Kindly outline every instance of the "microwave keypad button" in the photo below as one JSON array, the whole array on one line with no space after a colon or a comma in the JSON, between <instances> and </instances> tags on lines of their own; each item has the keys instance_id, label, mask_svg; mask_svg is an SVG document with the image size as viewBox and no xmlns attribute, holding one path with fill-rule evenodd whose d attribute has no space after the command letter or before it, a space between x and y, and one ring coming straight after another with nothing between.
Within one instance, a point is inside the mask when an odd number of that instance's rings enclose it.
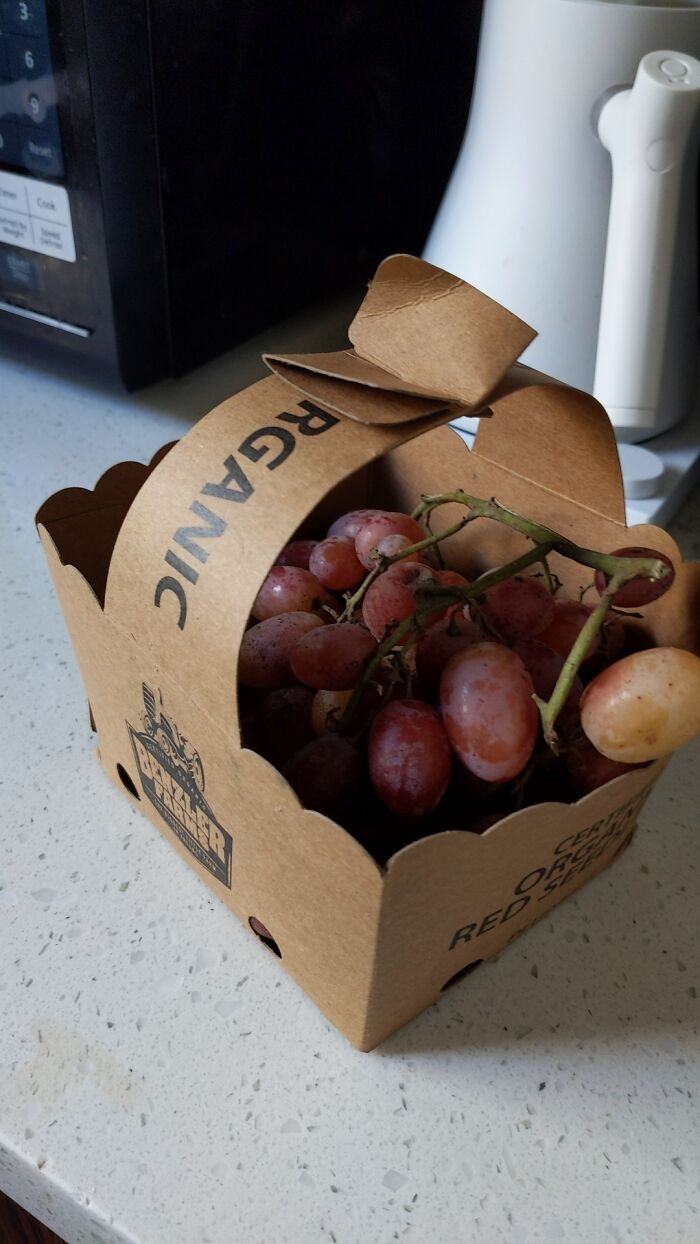
<instances>
[{"instance_id":1,"label":"microwave keypad button","mask_svg":"<svg viewBox=\"0 0 700 1244\"><path fill-rule=\"evenodd\" d=\"M45 33L47 29L46 13L44 0L0 0L0 24L3 30L13 33L25 35L40 35Z\"/></svg>"},{"instance_id":2,"label":"microwave keypad button","mask_svg":"<svg viewBox=\"0 0 700 1244\"><path fill-rule=\"evenodd\" d=\"M0 171L0 209L6 208L29 215L29 206L27 192L28 179L21 176Z\"/></svg>"},{"instance_id":3,"label":"microwave keypad button","mask_svg":"<svg viewBox=\"0 0 700 1244\"><path fill-rule=\"evenodd\" d=\"M36 263L27 256L11 250L0 249L0 285L10 285L20 290L36 291L42 286L41 273Z\"/></svg>"},{"instance_id":4,"label":"microwave keypad button","mask_svg":"<svg viewBox=\"0 0 700 1244\"><path fill-rule=\"evenodd\" d=\"M20 153L21 163L27 170L52 176L61 176L64 170L62 152L60 143L53 134L46 130L40 129L30 129L25 126L20 126Z\"/></svg>"},{"instance_id":5,"label":"microwave keypad button","mask_svg":"<svg viewBox=\"0 0 700 1244\"><path fill-rule=\"evenodd\" d=\"M25 86L20 88L20 107L26 121L57 131L57 121L55 105L56 95L55 83L52 76L46 76L32 81Z\"/></svg>"},{"instance_id":6,"label":"microwave keypad button","mask_svg":"<svg viewBox=\"0 0 700 1244\"><path fill-rule=\"evenodd\" d=\"M29 249L36 249L33 228L33 222L29 216L0 206L0 242L5 242Z\"/></svg>"},{"instance_id":7,"label":"microwave keypad button","mask_svg":"<svg viewBox=\"0 0 700 1244\"><path fill-rule=\"evenodd\" d=\"M11 35L5 39L9 61L9 71L13 79L17 80L41 78L51 73L51 67L48 46L43 40L33 37L23 38L19 36Z\"/></svg>"},{"instance_id":8,"label":"microwave keypad button","mask_svg":"<svg viewBox=\"0 0 700 1244\"><path fill-rule=\"evenodd\" d=\"M76 257L72 229L66 226L43 221L39 219L33 219L34 241L33 249L42 254L56 257L73 263Z\"/></svg>"},{"instance_id":9,"label":"microwave keypad button","mask_svg":"<svg viewBox=\"0 0 700 1244\"><path fill-rule=\"evenodd\" d=\"M42 220L47 222L70 226L71 222L70 210L67 191L63 187L52 185L48 186L39 182L29 181L27 188L29 211L33 218Z\"/></svg>"},{"instance_id":10,"label":"microwave keypad button","mask_svg":"<svg viewBox=\"0 0 700 1244\"><path fill-rule=\"evenodd\" d=\"M19 163L20 155L19 133L17 125L14 121L7 120L0 118L0 163L16 164Z\"/></svg>"}]
</instances>

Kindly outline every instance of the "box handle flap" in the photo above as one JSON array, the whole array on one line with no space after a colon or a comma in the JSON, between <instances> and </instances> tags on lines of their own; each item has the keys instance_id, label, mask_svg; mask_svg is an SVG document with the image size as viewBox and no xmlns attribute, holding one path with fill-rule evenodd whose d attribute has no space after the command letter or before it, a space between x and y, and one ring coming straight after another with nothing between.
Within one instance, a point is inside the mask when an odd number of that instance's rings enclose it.
<instances>
[{"instance_id":1,"label":"box handle flap","mask_svg":"<svg viewBox=\"0 0 700 1244\"><path fill-rule=\"evenodd\" d=\"M290 384L342 414L365 423L394 423L412 420L445 409L447 418L478 409L537 333L533 329L482 292L418 258L396 254L381 263L348 332L354 349L327 354L264 355L267 365Z\"/></svg>"},{"instance_id":2,"label":"box handle flap","mask_svg":"<svg viewBox=\"0 0 700 1244\"><path fill-rule=\"evenodd\" d=\"M517 363L490 399L489 406L495 417L480 420L473 451L510 471L607 518L625 525L626 517L623 480L613 427L604 409L594 397Z\"/></svg>"}]
</instances>

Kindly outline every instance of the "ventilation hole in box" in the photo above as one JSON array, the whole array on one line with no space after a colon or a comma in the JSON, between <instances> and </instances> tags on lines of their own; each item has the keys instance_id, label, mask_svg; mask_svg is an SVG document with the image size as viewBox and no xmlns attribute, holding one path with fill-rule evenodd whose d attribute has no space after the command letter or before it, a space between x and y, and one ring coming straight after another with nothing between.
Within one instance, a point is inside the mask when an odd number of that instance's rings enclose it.
<instances>
[{"instance_id":1,"label":"ventilation hole in box","mask_svg":"<svg viewBox=\"0 0 700 1244\"><path fill-rule=\"evenodd\" d=\"M96 733L96 726L94 717L92 709L90 703L88 702L90 730L94 733Z\"/></svg>"},{"instance_id":2,"label":"ventilation hole in box","mask_svg":"<svg viewBox=\"0 0 700 1244\"><path fill-rule=\"evenodd\" d=\"M281 958L282 954L277 943L265 925L254 916L250 916L248 919L249 926L262 943L268 947L275 955Z\"/></svg>"},{"instance_id":3,"label":"ventilation hole in box","mask_svg":"<svg viewBox=\"0 0 700 1244\"><path fill-rule=\"evenodd\" d=\"M467 975L476 969L483 961L481 958L470 963L461 969L448 979L441 988L441 992L443 992L460 981Z\"/></svg>"},{"instance_id":4,"label":"ventilation hole in box","mask_svg":"<svg viewBox=\"0 0 700 1244\"><path fill-rule=\"evenodd\" d=\"M140 800L140 796L134 782L124 767L119 763L116 764L118 775L122 783L132 796L138 800Z\"/></svg>"}]
</instances>

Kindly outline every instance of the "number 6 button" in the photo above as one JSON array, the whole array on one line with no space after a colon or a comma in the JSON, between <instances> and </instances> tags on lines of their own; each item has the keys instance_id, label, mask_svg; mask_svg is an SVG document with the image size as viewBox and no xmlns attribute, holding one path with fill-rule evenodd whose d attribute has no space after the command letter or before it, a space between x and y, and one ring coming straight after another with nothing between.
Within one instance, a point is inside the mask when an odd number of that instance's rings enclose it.
<instances>
[{"instance_id":1,"label":"number 6 button","mask_svg":"<svg viewBox=\"0 0 700 1244\"><path fill-rule=\"evenodd\" d=\"M11 76L15 81L19 80L36 78L50 72L48 48L44 42L37 38L28 38L24 39L15 35L7 38L9 60Z\"/></svg>"}]
</instances>

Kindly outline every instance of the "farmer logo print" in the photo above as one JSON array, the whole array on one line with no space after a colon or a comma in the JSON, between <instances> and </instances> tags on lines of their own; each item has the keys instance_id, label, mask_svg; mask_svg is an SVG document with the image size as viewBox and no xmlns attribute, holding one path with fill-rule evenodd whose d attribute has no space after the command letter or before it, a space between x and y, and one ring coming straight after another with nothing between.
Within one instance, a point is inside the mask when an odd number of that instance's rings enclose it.
<instances>
[{"instance_id":1,"label":"farmer logo print","mask_svg":"<svg viewBox=\"0 0 700 1244\"><path fill-rule=\"evenodd\" d=\"M158 705L152 688L143 683L144 710L141 730L136 730L127 722L143 791L166 823L198 861L225 886L231 887L232 838L218 821L203 794L205 783L203 765L198 752L163 710L162 697L158 692Z\"/></svg>"}]
</instances>

